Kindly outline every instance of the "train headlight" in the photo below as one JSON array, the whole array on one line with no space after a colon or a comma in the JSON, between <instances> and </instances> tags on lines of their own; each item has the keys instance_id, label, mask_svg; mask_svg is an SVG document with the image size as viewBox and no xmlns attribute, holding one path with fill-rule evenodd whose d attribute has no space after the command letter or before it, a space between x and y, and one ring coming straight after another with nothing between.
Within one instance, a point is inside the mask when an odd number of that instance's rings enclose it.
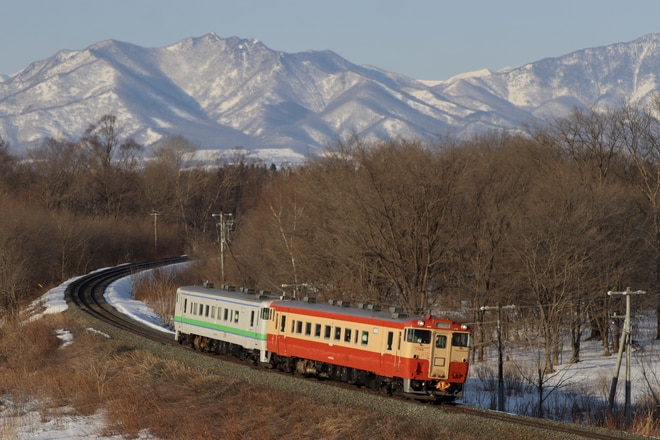
<instances>
[{"instance_id":1,"label":"train headlight","mask_svg":"<svg viewBox=\"0 0 660 440\"><path fill-rule=\"evenodd\" d=\"M467 330L468 328L469 327L465 324L462 324L461 327L462 330Z\"/></svg>"},{"instance_id":2,"label":"train headlight","mask_svg":"<svg viewBox=\"0 0 660 440\"><path fill-rule=\"evenodd\" d=\"M417 324L419 325L417 326L423 327L425 323L423 320L419 320Z\"/></svg>"}]
</instances>

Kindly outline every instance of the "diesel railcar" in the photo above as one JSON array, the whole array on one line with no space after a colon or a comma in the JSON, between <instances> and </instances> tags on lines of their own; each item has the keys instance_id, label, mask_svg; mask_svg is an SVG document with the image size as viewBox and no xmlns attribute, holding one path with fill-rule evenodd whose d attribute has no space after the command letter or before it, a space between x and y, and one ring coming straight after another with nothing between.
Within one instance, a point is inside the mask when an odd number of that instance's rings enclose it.
<instances>
[{"instance_id":1,"label":"diesel railcar","mask_svg":"<svg viewBox=\"0 0 660 440\"><path fill-rule=\"evenodd\" d=\"M395 311L382 311L376 306L361 304L357 307L349 307L346 302L322 304L311 301L295 301L249 292L236 292L200 287L181 287L177 293L175 321L176 339L201 350L229 353L293 373L342 381L416 399L438 401L453 400L461 396L467 376L471 330L466 326L447 319L440 319L431 315L410 317Z\"/></svg>"},{"instance_id":2,"label":"diesel railcar","mask_svg":"<svg viewBox=\"0 0 660 440\"><path fill-rule=\"evenodd\" d=\"M175 340L199 350L225 354L232 354L242 359L249 358L256 362L269 363L270 359L266 346L267 326L270 306L277 297L249 292L232 291L199 286L178 287L174 316Z\"/></svg>"},{"instance_id":3,"label":"diesel railcar","mask_svg":"<svg viewBox=\"0 0 660 440\"><path fill-rule=\"evenodd\" d=\"M453 400L461 395L467 377L471 331L467 326L429 315L417 317L408 317L399 313L381 311L376 307L346 307L345 303L334 305L287 301L275 301L270 306L273 314L268 321L267 348L272 355L271 362L283 369L292 369L303 374L327 377L370 387L384 389L391 393L419 399L438 400Z\"/></svg>"}]
</instances>

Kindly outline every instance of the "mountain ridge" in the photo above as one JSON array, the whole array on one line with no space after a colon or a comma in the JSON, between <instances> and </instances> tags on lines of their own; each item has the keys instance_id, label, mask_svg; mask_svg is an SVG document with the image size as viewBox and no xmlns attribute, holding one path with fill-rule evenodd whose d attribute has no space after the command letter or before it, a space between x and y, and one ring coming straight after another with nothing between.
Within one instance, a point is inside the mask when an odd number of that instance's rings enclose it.
<instances>
[{"instance_id":1,"label":"mountain ridge","mask_svg":"<svg viewBox=\"0 0 660 440\"><path fill-rule=\"evenodd\" d=\"M166 47L147 48L115 40L104 40L79 51L63 50L44 60L34 62L14 75L0 79L0 135L18 149L29 149L48 137L75 139L104 113L116 115L126 135L147 146L168 135L181 135L202 148L220 152L237 148L274 155L280 152L298 158L321 153L327 146L354 134L368 140L404 137L431 140L448 135L464 137L490 130L518 130L525 123L542 122L545 118L565 115L576 106L614 107L626 100L643 102L658 90L660 67L660 34L649 34L630 42L578 50L567 54L497 71L484 70L457 75L444 81L421 81L371 66L357 66L330 50L289 53L272 50L257 39L223 38L211 33L198 37L190 37Z\"/></svg>"}]
</instances>

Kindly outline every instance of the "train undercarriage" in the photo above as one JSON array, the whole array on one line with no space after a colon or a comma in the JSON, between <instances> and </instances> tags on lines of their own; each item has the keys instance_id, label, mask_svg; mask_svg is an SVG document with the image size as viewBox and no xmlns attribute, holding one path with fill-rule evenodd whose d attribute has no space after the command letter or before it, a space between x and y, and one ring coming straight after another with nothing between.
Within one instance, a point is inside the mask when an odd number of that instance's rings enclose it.
<instances>
[{"instance_id":1,"label":"train undercarriage","mask_svg":"<svg viewBox=\"0 0 660 440\"><path fill-rule=\"evenodd\" d=\"M262 357L261 351L254 349L247 349L242 346L198 335L179 334L177 339L180 344L189 346L197 351L225 355L231 355L241 360L272 369L275 368L288 373L308 377L315 377L322 380L332 380L352 384L388 394L419 400L429 401L434 403L453 402L462 392L462 384L453 384L447 385L438 381L422 381L382 376L366 371L343 366L306 359L280 356L270 353Z\"/></svg>"}]
</instances>

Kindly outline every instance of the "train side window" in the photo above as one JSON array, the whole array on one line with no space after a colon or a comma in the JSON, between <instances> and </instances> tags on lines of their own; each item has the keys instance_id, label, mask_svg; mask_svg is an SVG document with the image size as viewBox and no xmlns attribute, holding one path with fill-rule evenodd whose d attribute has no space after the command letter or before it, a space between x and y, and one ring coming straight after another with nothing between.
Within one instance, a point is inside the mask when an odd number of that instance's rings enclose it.
<instances>
[{"instance_id":1,"label":"train side window","mask_svg":"<svg viewBox=\"0 0 660 440\"><path fill-rule=\"evenodd\" d=\"M281 325L280 330L281 332L285 332L286 319L286 315L282 315Z\"/></svg>"},{"instance_id":2,"label":"train side window","mask_svg":"<svg viewBox=\"0 0 660 440\"><path fill-rule=\"evenodd\" d=\"M291 325L291 334L293 334L294 333L296 321L294 320L292 320Z\"/></svg>"},{"instance_id":3,"label":"train side window","mask_svg":"<svg viewBox=\"0 0 660 440\"><path fill-rule=\"evenodd\" d=\"M320 338L321 336L321 324L315 324L315 331L314 336Z\"/></svg>"},{"instance_id":4,"label":"train side window","mask_svg":"<svg viewBox=\"0 0 660 440\"><path fill-rule=\"evenodd\" d=\"M234 322L237 323L239 322L239 311L236 311L234 315Z\"/></svg>"},{"instance_id":5,"label":"train side window","mask_svg":"<svg viewBox=\"0 0 660 440\"><path fill-rule=\"evenodd\" d=\"M298 334L302 334L303 322L301 321L297 321L296 324L296 333Z\"/></svg>"},{"instance_id":6,"label":"train side window","mask_svg":"<svg viewBox=\"0 0 660 440\"><path fill-rule=\"evenodd\" d=\"M326 339L330 339L331 335L331 327L330 325L326 325L324 330L324 338Z\"/></svg>"},{"instance_id":7,"label":"train side window","mask_svg":"<svg viewBox=\"0 0 660 440\"><path fill-rule=\"evenodd\" d=\"M361 342L362 345L368 345L368 338L369 334L368 331L362 331Z\"/></svg>"},{"instance_id":8,"label":"train side window","mask_svg":"<svg viewBox=\"0 0 660 440\"><path fill-rule=\"evenodd\" d=\"M225 307L224 312L224 319L225 321L228 320L229 309L226 309Z\"/></svg>"},{"instance_id":9,"label":"train side window","mask_svg":"<svg viewBox=\"0 0 660 440\"><path fill-rule=\"evenodd\" d=\"M216 306L212 306L211 309L211 318L214 319L215 319L216 313Z\"/></svg>"},{"instance_id":10,"label":"train side window","mask_svg":"<svg viewBox=\"0 0 660 440\"><path fill-rule=\"evenodd\" d=\"M340 340L341 338L341 334L342 328L340 327L335 327L335 331L334 338L336 340Z\"/></svg>"},{"instance_id":11,"label":"train side window","mask_svg":"<svg viewBox=\"0 0 660 440\"><path fill-rule=\"evenodd\" d=\"M354 344L358 344L359 334L359 330L356 329L355 331Z\"/></svg>"},{"instance_id":12,"label":"train side window","mask_svg":"<svg viewBox=\"0 0 660 440\"><path fill-rule=\"evenodd\" d=\"M305 325L305 334L306 336L310 336L311 334L311 324L310 322L306 322Z\"/></svg>"},{"instance_id":13,"label":"train side window","mask_svg":"<svg viewBox=\"0 0 660 440\"><path fill-rule=\"evenodd\" d=\"M386 349L391 351L392 350L393 336L393 332L391 331L388 332L387 340L387 344Z\"/></svg>"},{"instance_id":14,"label":"train side window","mask_svg":"<svg viewBox=\"0 0 660 440\"><path fill-rule=\"evenodd\" d=\"M346 328L345 330L344 341L348 343L352 342L351 341L351 330L350 328Z\"/></svg>"},{"instance_id":15,"label":"train side window","mask_svg":"<svg viewBox=\"0 0 660 440\"><path fill-rule=\"evenodd\" d=\"M447 337L446 335L438 334L437 336L436 334L435 347L438 348L446 348L447 342Z\"/></svg>"},{"instance_id":16,"label":"train side window","mask_svg":"<svg viewBox=\"0 0 660 440\"><path fill-rule=\"evenodd\" d=\"M210 312L210 307L211 306L207 305L205 307L205 317L208 317Z\"/></svg>"},{"instance_id":17,"label":"train side window","mask_svg":"<svg viewBox=\"0 0 660 440\"><path fill-rule=\"evenodd\" d=\"M254 326L255 318L255 312L253 309L251 312L250 323L250 327Z\"/></svg>"},{"instance_id":18,"label":"train side window","mask_svg":"<svg viewBox=\"0 0 660 440\"><path fill-rule=\"evenodd\" d=\"M186 313L187 311L187 298L184 298L183 307L183 312Z\"/></svg>"}]
</instances>

